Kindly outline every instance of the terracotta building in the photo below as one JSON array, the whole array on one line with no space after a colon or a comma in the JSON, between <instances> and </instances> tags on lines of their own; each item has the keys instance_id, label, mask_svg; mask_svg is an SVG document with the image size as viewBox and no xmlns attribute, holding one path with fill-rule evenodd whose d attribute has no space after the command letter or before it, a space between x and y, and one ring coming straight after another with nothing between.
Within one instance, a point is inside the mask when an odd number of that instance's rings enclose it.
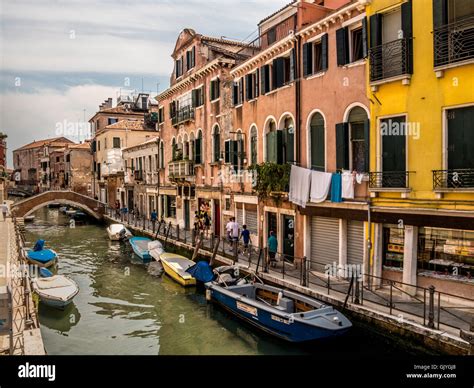
<instances>
[{"instance_id":1,"label":"terracotta building","mask_svg":"<svg viewBox=\"0 0 474 388\"><path fill-rule=\"evenodd\" d=\"M69 190L77 192L81 194L91 196L92 192L92 186L91 182L92 176L92 161L91 146L90 142L85 142L81 144L70 145L64 150L65 170L65 187Z\"/></svg>"}]
</instances>

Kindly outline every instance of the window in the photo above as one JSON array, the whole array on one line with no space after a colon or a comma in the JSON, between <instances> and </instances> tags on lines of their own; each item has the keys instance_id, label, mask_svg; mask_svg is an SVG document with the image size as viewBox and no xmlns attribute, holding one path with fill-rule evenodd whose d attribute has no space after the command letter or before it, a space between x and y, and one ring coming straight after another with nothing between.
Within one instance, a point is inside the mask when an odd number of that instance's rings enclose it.
<instances>
[{"instance_id":1,"label":"window","mask_svg":"<svg viewBox=\"0 0 474 388\"><path fill-rule=\"evenodd\" d=\"M292 118L290 117L285 118L283 128L279 130L276 130L276 124L272 119L268 124L266 130L266 162L271 162L279 164L291 163L294 162L294 124Z\"/></svg>"},{"instance_id":2,"label":"window","mask_svg":"<svg viewBox=\"0 0 474 388\"><path fill-rule=\"evenodd\" d=\"M216 100L220 98L220 80L221 79L217 78L213 80L212 79L210 86L210 100L212 101Z\"/></svg>"},{"instance_id":3,"label":"window","mask_svg":"<svg viewBox=\"0 0 474 388\"><path fill-rule=\"evenodd\" d=\"M310 155L311 169L318 171L325 171L325 122L323 117L320 113L316 113L311 117L310 128L310 140L311 138L310 151L311 149Z\"/></svg>"},{"instance_id":4,"label":"window","mask_svg":"<svg viewBox=\"0 0 474 388\"><path fill-rule=\"evenodd\" d=\"M354 62L364 58L366 54L364 52L363 35L363 31L362 27L361 27L353 29L350 33L350 41L351 39L350 46L350 50L351 62Z\"/></svg>"},{"instance_id":5,"label":"window","mask_svg":"<svg viewBox=\"0 0 474 388\"><path fill-rule=\"evenodd\" d=\"M250 134L250 151L251 157L250 164L252 165L256 165L258 161L257 158L257 149L258 143L257 145L258 138L257 129L254 125L251 129Z\"/></svg>"},{"instance_id":6,"label":"window","mask_svg":"<svg viewBox=\"0 0 474 388\"><path fill-rule=\"evenodd\" d=\"M303 74L305 77L322 71L326 71L328 67L328 34L324 34L319 41L314 42L310 42L303 45Z\"/></svg>"},{"instance_id":7,"label":"window","mask_svg":"<svg viewBox=\"0 0 474 388\"><path fill-rule=\"evenodd\" d=\"M220 135L219 126L216 125L214 128L213 133L213 162L219 162L220 158Z\"/></svg>"},{"instance_id":8,"label":"window","mask_svg":"<svg viewBox=\"0 0 474 388\"><path fill-rule=\"evenodd\" d=\"M240 78L238 81L234 82L233 89L233 102L234 106L237 106L242 104L244 99L244 79Z\"/></svg>"},{"instance_id":9,"label":"window","mask_svg":"<svg viewBox=\"0 0 474 388\"><path fill-rule=\"evenodd\" d=\"M164 203L165 201L165 217L170 218L175 218L176 216L176 198L175 196L165 195L164 198L165 198Z\"/></svg>"},{"instance_id":10,"label":"window","mask_svg":"<svg viewBox=\"0 0 474 388\"><path fill-rule=\"evenodd\" d=\"M109 148L107 146L107 138L105 138L104 141L104 149L105 149Z\"/></svg>"},{"instance_id":11,"label":"window","mask_svg":"<svg viewBox=\"0 0 474 388\"><path fill-rule=\"evenodd\" d=\"M232 165L232 169L237 172L243 169L243 160L245 156L244 147L244 143L243 138L240 132L235 140L226 140L225 143L225 158L224 156L225 163Z\"/></svg>"},{"instance_id":12,"label":"window","mask_svg":"<svg viewBox=\"0 0 474 388\"><path fill-rule=\"evenodd\" d=\"M191 47L193 48L187 51L186 52L186 66L187 70L189 70L195 67L195 47Z\"/></svg>"},{"instance_id":13,"label":"window","mask_svg":"<svg viewBox=\"0 0 474 388\"><path fill-rule=\"evenodd\" d=\"M194 149L195 147L194 154L194 160L196 164L201 164L202 162L202 131L200 130L199 129L197 137L194 144Z\"/></svg>"},{"instance_id":14,"label":"window","mask_svg":"<svg viewBox=\"0 0 474 388\"><path fill-rule=\"evenodd\" d=\"M164 107L160 107L158 113L158 123L161 124L164 122Z\"/></svg>"},{"instance_id":15,"label":"window","mask_svg":"<svg viewBox=\"0 0 474 388\"><path fill-rule=\"evenodd\" d=\"M67 156L66 154L66 162L70 162L70 158L71 160L70 155L69 153Z\"/></svg>"},{"instance_id":16,"label":"window","mask_svg":"<svg viewBox=\"0 0 474 388\"><path fill-rule=\"evenodd\" d=\"M272 83L274 86L274 88L279 88L285 85L294 81L296 68L295 63L295 50L293 49L288 56L280 57L276 58L273 62Z\"/></svg>"},{"instance_id":17,"label":"window","mask_svg":"<svg viewBox=\"0 0 474 388\"><path fill-rule=\"evenodd\" d=\"M367 30L367 23L365 17L361 23L354 26L348 26L341 28L336 31L337 57L337 66L343 66L367 57L368 53Z\"/></svg>"},{"instance_id":18,"label":"window","mask_svg":"<svg viewBox=\"0 0 474 388\"><path fill-rule=\"evenodd\" d=\"M247 101L253 100L254 99L258 97L259 93L259 73L260 72L256 71L252 73L245 76L246 96Z\"/></svg>"},{"instance_id":19,"label":"window","mask_svg":"<svg viewBox=\"0 0 474 388\"><path fill-rule=\"evenodd\" d=\"M447 128L447 169L451 170L452 174L457 170L462 170L457 173L457 179L452 178L450 179L452 187L474 187L474 106L453 109L446 110Z\"/></svg>"},{"instance_id":20,"label":"window","mask_svg":"<svg viewBox=\"0 0 474 388\"><path fill-rule=\"evenodd\" d=\"M262 66L260 70L261 94L263 95L270 92L272 90L271 79L271 66L267 64L267 65Z\"/></svg>"},{"instance_id":21,"label":"window","mask_svg":"<svg viewBox=\"0 0 474 388\"><path fill-rule=\"evenodd\" d=\"M403 269L404 249L404 240L405 230L397 225L383 225L383 267Z\"/></svg>"},{"instance_id":22,"label":"window","mask_svg":"<svg viewBox=\"0 0 474 388\"><path fill-rule=\"evenodd\" d=\"M108 121L108 125L110 125L114 124L118 122L118 119L116 118L110 118L109 116Z\"/></svg>"},{"instance_id":23,"label":"window","mask_svg":"<svg viewBox=\"0 0 474 388\"><path fill-rule=\"evenodd\" d=\"M175 73L177 79L183 75L183 58L181 57L175 61Z\"/></svg>"},{"instance_id":24,"label":"window","mask_svg":"<svg viewBox=\"0 0 474 388\"><path fill-rule=\"evenodd\" d=\"M267 34L267 41L268 47L276 41L276 29L274 26L273 28L269 29L266 34Z\"/></svg>"},{"instance_id":25,"label":"window","mask_svg":"<svg viewBox=\"0 0 474 388\"><path fill-rule=\"evenodd\" d=\"M121 148L121 139L118 137L114 137L113 140L113 148L119 148L117 149Z\"/></svg>"},{"instance_id":26,"label":"window","mask_svg":"<svg viewBox=\"0 0 474 388\"><path fill-rule=\"evenodd\" d=\"M369 172L369 165L368 161L369 155L369 124L366 111L360 107L354 107L351 111L348 118L350 135L350 170L360 172Z\"/></svg>"},{"instance_id":27,"label":"window","mask_svg":"<svg viewBox=\"0 0 474 388\"><path fill-rule=\"evenodd\" d=\"M199 107L203 105L204 103L204 86L200 86L202 87L197 88L192 91L192 103L193 107Z\"/></svg>"}]
</instances>

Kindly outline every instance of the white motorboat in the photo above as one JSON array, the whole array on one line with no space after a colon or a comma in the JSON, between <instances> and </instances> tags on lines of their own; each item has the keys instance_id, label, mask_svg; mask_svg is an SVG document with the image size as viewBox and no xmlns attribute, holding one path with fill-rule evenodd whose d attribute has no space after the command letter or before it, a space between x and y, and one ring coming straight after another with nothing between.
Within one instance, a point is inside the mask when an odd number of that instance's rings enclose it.
<instances>
[{"instance_id":1,"label":"white motorboat","mask_svg":"<svg viewBox=\"0 0 474 388\"><path fill-rule=\"evenodd\" d=\"M133 235L124 225L120 224L112 224L107 227L107 232L110 240L115 241L119 241L124 239L127 238L133 237Z\"/></svg>"},{"instance_id":2,"label":"white motorboat","mask_svg":"<svg viewBox=\"0 0 474 388\"><path fill-rule=\"evenodd\" d=\"M63 275L52 275L54 276L43 278L35 278L32 282L34 291L36 292L43 303L54 308L63 309L72 302L73 298L78 294L79 288L75 281Z\"/></svg>"},{"instance_id":3,"label":"white motorboat","mask_svg":"<svg viewBox=\"0 0 474 388\"><path fill-rule=\"evenodd\" d=\"M149 243L148 244L149 253L152 258L156 261L160 261L161 255L166 252L165 251L160 241L156 240Z\"/></svg>"}]
</instances>

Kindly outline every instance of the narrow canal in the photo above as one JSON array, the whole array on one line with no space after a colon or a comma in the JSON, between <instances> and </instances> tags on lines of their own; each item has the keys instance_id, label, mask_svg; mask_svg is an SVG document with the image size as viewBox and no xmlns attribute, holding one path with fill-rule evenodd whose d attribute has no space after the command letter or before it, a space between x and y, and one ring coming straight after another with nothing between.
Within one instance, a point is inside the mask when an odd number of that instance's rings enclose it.
<instances>
[{"instance_id":1,"label":"narrow canal","mask_svg":"<svg viewBox=\"0 0 474 388\"><path fill-rule=\"evenodd\" d=\"M369 327L358 324L346 336L322 343L299 345L289 344L261 333L230 316L219 308L207 303L203 294L193 289L186 290L165 276L157 278L148 274L144 265L134 260L128 245L109 241L104 226L96 224L77 225L74 229L68 227L68 218L56 209L44 208L35 213L35 223L27 224L26 241L31 247L37 239L45 239L48 247L57 251L59 255L58 273L72 277L78 283L80 290L73 303L63 312L40 305L40 321L44 343L48 354L57 355L119 354L125 355L239 355L315 354L327 358L356 357L366 355L382 355L396 356L425 354L423 350L385 335L378 334Z\"/></svg>"}]
</instances>

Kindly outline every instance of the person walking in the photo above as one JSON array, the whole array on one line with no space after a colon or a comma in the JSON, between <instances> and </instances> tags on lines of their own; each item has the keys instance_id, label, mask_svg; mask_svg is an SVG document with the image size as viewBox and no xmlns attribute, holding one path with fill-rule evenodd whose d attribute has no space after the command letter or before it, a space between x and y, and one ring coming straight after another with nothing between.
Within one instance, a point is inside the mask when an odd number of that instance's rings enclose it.
<instances>
[{"instance_id":1,"label":"person walking","mask_svg":"<svg viewBox=\"0 0 474 388\"><path fill-rule=\"evenodd\" d=\"M250 255L249 249L250 237L250 231L248 230L246 225L243 225L240 237L243 241L244 245L244 249L243 253L248 255L249 257Z\"/></svg>"},{"instance_id":2,"label":"person walking","mask_svg":"<svg viewBox=\"0 0 474 388\"><path fill-rule=\"evenodd\" d=\"M8 207L6 203L6 202L5 200L1 206L1 209L3 217L3 221L5 222L7 217L8 211Z\"/></svg>"},{"instance_id":3,"label":"person walking","mask_svg":"<svg viewBox=\"0 0 474 388\"><path fill-rule=\"evenodd\" d=\"M157 213L155 209L153 209L153 211L151 213L150 218L152 223L153 233L155 233L155 229L157 218Z\"/></svg>"},{"instance_id":4,"label":"person walking","mask_svg":"<svg viewBox=\"0 0 474 388\"><path fill-rule=\"evenodd\" d=\"M276 262L276 255L278 247L278 242L274 231L271 231L267 243L268 255L268 259L271 266L275 266Z\"/></svg>"}]
</instances>

